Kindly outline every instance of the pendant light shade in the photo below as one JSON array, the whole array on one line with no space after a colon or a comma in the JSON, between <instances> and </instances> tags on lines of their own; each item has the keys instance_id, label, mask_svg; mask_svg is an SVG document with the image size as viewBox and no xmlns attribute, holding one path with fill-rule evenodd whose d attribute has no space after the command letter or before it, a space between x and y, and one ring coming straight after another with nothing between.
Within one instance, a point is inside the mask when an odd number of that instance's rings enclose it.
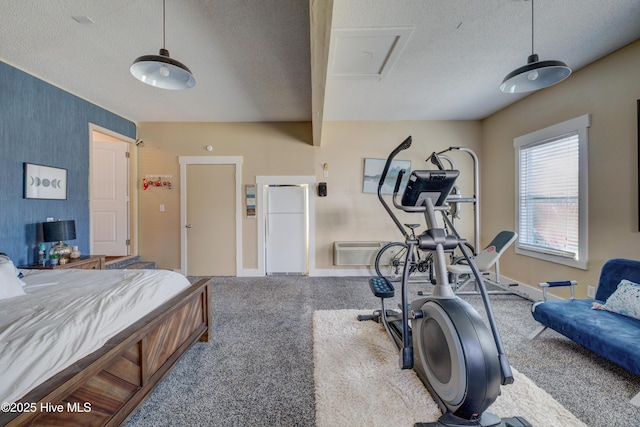
<instances>
[{"instance_id":1,"label":"pendant light shade","mask_svg":"<svg viewBox=\"0 0 640 427\"><path fill-rule=\"evenodd\" d=\"M145 55L137 58L131 66L130 71L132 75L142 82L158 88L177 90L187 89L195 86L195 79L188 67L176 60L170 58L169 53L166 49L160 49L159 55Z\"/></svg>"},{"instance_id":2,"label":"pendant light shade","mask_svg":"<svg viewBox=\"0 0 640 427\"><path fill-rule=\"evenodd\" d=\"M163 0L163 46L158 55L145 55L136 59L130 67L130 71L133 76L145 84L164 89L177 90L187 89L195 86L196 81L188 67L176 60L171 58L168 51L165 47L165 32L166 10L165 0Z\"/></svg>"},{"instance_id":3,"label":"pendant light shade","mask_svg":"<svg viewBox=\"0 0 640 427\"><path fill-rule=\"evenodd\" d=\"M508 93L520 93L538 90L555 84L565 79L570 75L572 71L564 62L552 60L543 61L539 61L537 54L533 54L528 57L528 64L517 69L507 75L500 86L500 91Z\"/></svg>"},{"instance_id":4,"label":"pendant light shade","mask_svg":"<svg viewBox=\"0 0 640 427\"><path fill-rule=\"evenodd\" d=\"M539 61L538 55L534 53L534 17L533 4L534 0L531 0L532 38L532 53L528 58L527 65L520 67L507 75L500 86L500 91L508 93L520 93L533 91L545 88L560 82L568 77L572 71L564 62L555 60Z\"/></svg>"}]
</instances>

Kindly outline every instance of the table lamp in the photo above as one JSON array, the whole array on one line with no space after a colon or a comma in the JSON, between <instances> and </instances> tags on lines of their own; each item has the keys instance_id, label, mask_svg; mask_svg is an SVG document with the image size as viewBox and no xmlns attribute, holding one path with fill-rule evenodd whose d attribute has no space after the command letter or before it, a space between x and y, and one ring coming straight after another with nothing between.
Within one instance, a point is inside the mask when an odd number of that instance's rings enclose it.
<instances>
[{"instance_id":1,"label":"table lamp","mask_svg":"<svg viewBox=\"0 0 640 427\"><path fill-rule=\"evenodd\" d=\"M67 220L63 221L60 220L56 221L43 223L43 238L45 242L58 242L49 249L49 256L57 254L60 264L66 264L68 261L72 251L72 247L65 243L64 240L76 240L75 224L75 220Z\"/></svg>"}]
</instances>

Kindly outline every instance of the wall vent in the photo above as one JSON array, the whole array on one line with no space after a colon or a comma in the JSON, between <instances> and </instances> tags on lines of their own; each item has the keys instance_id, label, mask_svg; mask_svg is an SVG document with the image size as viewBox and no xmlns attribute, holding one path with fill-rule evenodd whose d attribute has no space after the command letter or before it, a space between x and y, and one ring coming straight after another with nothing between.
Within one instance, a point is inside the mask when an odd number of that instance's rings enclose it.
<instances>
[{"instance_id":1,"label":"wall vent","mask_svg":"<svg viewBox=\"0 0 640 427\"><path fill-rule=\"evenodd\" d=\"M369 242L347 241L336 241L334 244L334 265L339 266L374 266L376 255L383 246L383 242Z\"/></svg>"}]
</instances>

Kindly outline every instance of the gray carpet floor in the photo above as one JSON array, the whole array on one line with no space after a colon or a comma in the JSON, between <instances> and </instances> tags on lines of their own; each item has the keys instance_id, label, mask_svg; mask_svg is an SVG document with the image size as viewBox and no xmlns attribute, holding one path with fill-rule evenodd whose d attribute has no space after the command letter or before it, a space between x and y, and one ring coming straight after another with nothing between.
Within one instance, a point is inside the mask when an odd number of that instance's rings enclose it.
<instances>
[{"instance_id":1,"label":"gray carpet floor","mask_svg":"<svg viewBox=\"0 0 640 427\"><path fill-rule=\"evenodd\" d=\"M378 299L371 294L366 278L327 278L288 276L271 276L258 278L215 277L212 290L213 332L210 342L194 344L127 422L128 426L313 426L315 422L312 344L312 314L314 310L365 309L378 309ZM537 325L530 313L531 302L516 296L495 296L490 297L509 362L589 426L640 426L640 409L628 403L640 389L640 378L577 345L553 331L547 330L535 341L528 340L527 336ZM482 315L484 311L480 296L464 296ZM428 285L413 284L409 295L417 295L417 290L428 290Z\"/></svg>"}]
</instances>

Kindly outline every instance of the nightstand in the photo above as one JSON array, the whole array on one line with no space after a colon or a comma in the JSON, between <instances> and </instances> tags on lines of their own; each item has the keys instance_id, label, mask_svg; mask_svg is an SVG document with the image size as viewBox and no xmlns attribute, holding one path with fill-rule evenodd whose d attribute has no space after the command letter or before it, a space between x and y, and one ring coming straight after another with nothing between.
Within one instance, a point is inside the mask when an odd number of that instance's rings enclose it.
<instances>
[{"instance_id":1,"label":"nightstand","mask_svg":"<svg viewBox=\"0 0 640 427\"><path fill-rule=\"evenodd\" d=\"M82 256L77 259L71 259L65 264L61 264L54 266L43 266L37 263L24 266L20 266L17 268L24 269L55 270L56 269L105 269L105 255L94 255L92 256Z\"/></svg>"}]
</instances>

